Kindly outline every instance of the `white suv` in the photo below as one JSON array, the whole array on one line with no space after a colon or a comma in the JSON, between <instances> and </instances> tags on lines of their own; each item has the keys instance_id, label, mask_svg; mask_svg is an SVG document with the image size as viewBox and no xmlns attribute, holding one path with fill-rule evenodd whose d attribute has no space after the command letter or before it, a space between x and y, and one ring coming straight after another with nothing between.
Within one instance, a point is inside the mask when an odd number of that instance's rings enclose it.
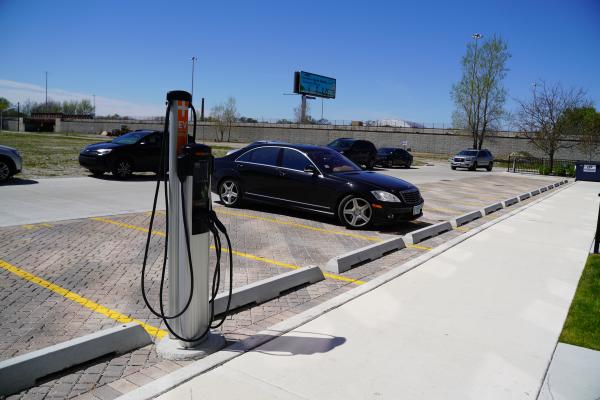
<instances>
[{"instance_id":1,"label":"white suv","mask_svg":"<svg viewBox=\"0 0 600 400\"><path fill-rule=\"evenodd\" d=\"M451 169L455 170L458 167L467 168L470 170L475 170L478 168L485 168L489 171L491 171L493 167L493 157L490 151L485 149L480 150L474 149L468 149L460 152L450 159Z\"/></svg>"},{"instance_id":2,"label":"white suv","mask_svg":"<svg viewBox=\"0 0 600 400\"><path fill-rule=\"evenodd\" d=\"M15 149L11 147L0 145L0 183L1 183L7 180L17 173L21 172L22 166L22 158L20 153Z\"/></svg>"}]
</instances>

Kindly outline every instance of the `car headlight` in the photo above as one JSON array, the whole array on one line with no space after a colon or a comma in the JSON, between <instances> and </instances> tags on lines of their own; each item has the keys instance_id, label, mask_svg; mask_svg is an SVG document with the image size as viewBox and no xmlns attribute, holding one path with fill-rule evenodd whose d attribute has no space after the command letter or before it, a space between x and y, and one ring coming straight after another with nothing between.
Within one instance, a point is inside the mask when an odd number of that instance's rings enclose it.
<instances>
[{"instance_id":1,"label":"car headlight","mask_svg":"<svg viewBox=\"0 0 600 400\"><path fill-rule=\"evenodd\" d=\"M371 191L372 195L378 200L380 201L391 202L400 202L399 198L393 194L385 191L381 191L377 190L375 191Z\"/></svg>"},{"instance_id":2,"label":"car headlight","mask_svg":"<svg viewBox=\"0 0 600 400\"><path fill-rule=\"evenodd\" d=\"M95 152L99 155L105 155L111 152L113 150L111 149L100 149Z\"/></svg>"}]
</instances>

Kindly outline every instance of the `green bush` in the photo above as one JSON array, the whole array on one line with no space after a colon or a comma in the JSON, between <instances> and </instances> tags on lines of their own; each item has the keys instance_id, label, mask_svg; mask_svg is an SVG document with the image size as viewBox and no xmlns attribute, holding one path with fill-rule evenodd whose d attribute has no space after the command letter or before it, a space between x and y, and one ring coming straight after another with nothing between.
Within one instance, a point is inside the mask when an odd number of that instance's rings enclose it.
<instances>
[{"instance_id":1,"label":"green bush","mask_svg":"<svg viewBox=\"0 0 600 400\"><path fill-rule=\"evenodd\" d=\"M554 175L559 176L566 176L566 171L564 167L564 166L561 165L554 169Z\"/></svg>"},{"instance_id":2,"label":"green bush","mask_svg":"<svg viewBox=\"0 0 600 400\"><path fill-rule=\"evenodd\" d=\"M540 166L538 169L539 174L544 175L549 175L551 171L549 167L547 166Z\"/></svg>"},{"instance_id":3,"label":"green bush","mask_svg":"<svg viewBox=\"0 0 600 400\"><path fill-rule=\"evenodd\" d=\"M573 165L568 165L566 169L566 175L570 177L574 177L575 175L575 166Z\"/></svg>"}]
</instances>

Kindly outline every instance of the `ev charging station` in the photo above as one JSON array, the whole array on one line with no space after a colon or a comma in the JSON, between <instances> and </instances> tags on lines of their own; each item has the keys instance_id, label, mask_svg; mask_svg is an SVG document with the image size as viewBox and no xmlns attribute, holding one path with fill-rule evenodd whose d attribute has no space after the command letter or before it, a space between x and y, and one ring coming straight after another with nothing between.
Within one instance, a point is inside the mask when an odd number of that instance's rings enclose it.
<instances>
[{"instance_id":1,"label":"ev charging station","mask_svg":"<svg viewBox=\"0 0 600 400\"><path fill-rule=\"evenodd\" d=\"M229 292L231 298L232 286L232 268L231 245L225 228L212 210L211 191L212 160L211 147L191 141L188 132L188 121L190 108L194 115L194 140L196 117L191 94L184 91L172 91L167 93L167 110L159 171L142 274L142 291L146 304L153 313L162 319L169 332L169 336L160 341L157 346L158 353L165 358L174 360L200 358L221 348L226 343L223 335L211 331L223 323L224 318L215 326L211 325L214 317L214 304L220 280L221 241L219 231L225 235L229 248ZM144 287L144 279L148 250L161 179L164 183L167 224L159 302L161 310L155 310L147 300ZM216 251L216 265L211 289L209 289L210 261L209 253L211 232L214 238ZM165 269L168 269L168 311L164 309L163 296Z\"/></svg>"}]
</instances>

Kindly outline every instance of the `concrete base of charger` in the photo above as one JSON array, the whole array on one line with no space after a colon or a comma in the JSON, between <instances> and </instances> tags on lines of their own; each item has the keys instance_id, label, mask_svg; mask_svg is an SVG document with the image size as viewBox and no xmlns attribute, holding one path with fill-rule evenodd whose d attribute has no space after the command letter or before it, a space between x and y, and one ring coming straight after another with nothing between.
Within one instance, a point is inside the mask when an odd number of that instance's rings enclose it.
<instances>
[{"instance_id":1,"label":"concrete base of charger","mask_svg":"<svg viewBox=\"0 0 600 400\"><path fill-rule=\"evenodd\" d=\"M226 344L225 337L220 333L211 331L203 341L190 348L183 347L181 341L167 337L166 337L157 344L156 349L157 352L162 358L175 361L180 360L194 360L201 359L222 349Z\"/></svg>"}]
</instances>

